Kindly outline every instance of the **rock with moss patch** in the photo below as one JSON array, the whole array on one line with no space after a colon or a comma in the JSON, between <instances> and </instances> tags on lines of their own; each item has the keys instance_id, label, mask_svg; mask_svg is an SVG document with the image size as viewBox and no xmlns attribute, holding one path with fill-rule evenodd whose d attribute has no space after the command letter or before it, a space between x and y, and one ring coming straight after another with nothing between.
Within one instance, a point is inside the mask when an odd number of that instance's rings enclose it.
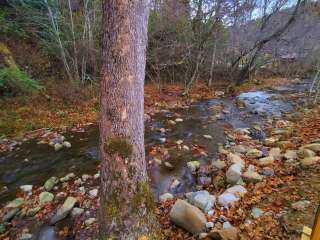
<instances>
[{"instance_id":1,"label":"rock with moss patch","mask_svg":"<svg viewBox=\"0 0 320 240\"><path fill-rule=\"evenodd\" d=\"M74 197L68 197L60 208L58 209L56 214L51 218L50 223L50 224L54 224L59 221L63 219L70 213L77 201Z\"/></svg>"},{"instance_id":2,"label":"rock with moss patch","mask_svg":"<svg viewBox=\"0 0 320 240\"><path fill-rule=\"evenodd\" d=\"M133 151L133 147L131 143L126 139L118 137L115 138L109 139L105 144L104 149L107 154L112 155L116 154L123 158L129 158Z\"/></svg>"},{"instance_id":3,"label":"rock with moss patch","mask_svg":"<svg viewBox=\"0 0 320 240\"><path fill-rule=\"evenodd\" d=\"M52 177L50 178L45 182L44 186L45 190L49 192L50 191L51 191L58 182L58 179L56 177Z\"/></svg>"},{"instance_id":4,"label":"rock with moss patch","mask_svg":"<svg viewBox=\"0 0 320 240\"><path fill-rule=\"evenodd\" d=\"M43 205L47 203L51 203L53 201L54 197L54 195L52 193L48 192L41 192L39 196L39 201L40 205Z\"/></svg>"},{"instance_id":5,"label":"rock with moss patch","mask_svg":"<svg viewBox=\"0 0 320 240\"><path fill-rule=\"evenodd\" d=\"M198 161L191 161L187 163L187 167L193 172L197 172L195 171L198 170L200 167L200 162Z\"/></svg>"}]
</instances>

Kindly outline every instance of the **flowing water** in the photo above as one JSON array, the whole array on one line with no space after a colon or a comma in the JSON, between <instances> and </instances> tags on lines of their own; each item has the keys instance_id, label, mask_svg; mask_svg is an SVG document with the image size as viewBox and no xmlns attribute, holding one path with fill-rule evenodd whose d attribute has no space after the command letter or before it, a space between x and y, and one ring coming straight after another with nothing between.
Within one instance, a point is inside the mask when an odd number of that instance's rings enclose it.
<instances>
[{"instance_id":1,"label":"flowing water","mask_svg":"<svg viewBox=\"0 0 320 240\"><path fill-rule=\"evenodd\" d=\"M228 97L192 103L189 108L163 111L155 115L150 123L146 123L146 131L145 140L147 153L153 145L159 145L162 137L172 141L183 140L183 144L190 146L196 144L205 148L209 156L196 156L201 163L206 163L215 156L219 143L224 143L225 139L224 132L224 126L229 125L236 127L251 127L253 123L263 120L267 117L278 117L282 114L293 110L294 104L280 99L282 95L294 94L300 97L308 88L308 84L293 84L288 86L277 87L260 91L249 92L240 94L237 98L245 103L245 109L240 110L237 106L236 99ZM51 146L39 144L34 140L26 141L14 151L0 154L0 186L7 186L8 190L0 195L0 205L13 198L19 186L27 184L41 185L51 176L61 177L73 171L76 175L87 174L97 173L99 163L98 152L98 129L97 125L91 125L83 132L70 132L63 135L71 142L72 148L55 152ZM170 152L173 169L169 169L161 165L149 164L149 173L155 194L158 195L168 191L170 185L174 178L179 179L182 183L179 191L191 190L194 185L194 178L186 166L186 162L196 158L193 154L182 151ZM217 119L212 118L216 115L212 109L220 105L224 107L224 111L219 113ZM183 122L178 123L174 126L168 126L168 119L173 120L178 117L182 118ZM162 127L172 129L163 133L157 130ZM213 139L206 139L202 135L211 135Z\"/></svg>"}]
</instances>

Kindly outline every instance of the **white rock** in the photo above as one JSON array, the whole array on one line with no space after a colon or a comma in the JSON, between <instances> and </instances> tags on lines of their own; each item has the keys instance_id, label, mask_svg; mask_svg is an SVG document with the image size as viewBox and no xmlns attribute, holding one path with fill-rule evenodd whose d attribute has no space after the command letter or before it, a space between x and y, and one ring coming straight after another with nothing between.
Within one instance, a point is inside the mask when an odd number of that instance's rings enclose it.
<instances>
[{"instance_id":1,"label":"white rock","mask_svg":"<svg viewBox=\"0 0 320 240\"><path fill-rule=\"evenodd\" d=\"M228 207L235 202L236 202L240 199L235 196L235 195L231 193L226 192L222 194L218 197L218 202L220 206L227 207Z\"/></svg>"},{"instance_id":2,"label":"white rock","mask_svg":"<svg viewBox=\"0 0 320 240\"><path fill-rule=\"evenodd\" d=\"M20 186L20 189L23 191L28 193L32 191L33 187L33 185L24 185Z\"/></svg>"},{"instance_id":3,"label":"white rock","mask_svg":"<svg viewBox=\"0 0 320 240\"><path fill-rule=\"evenodd\" d=\"M234 184L238 182L240 180L242 173L242 166L239 164L234 164L230 166L226 173L226 178L228 183Z\"/></svg>"},{"instance_id":4,"label":"white rock","mask_svg":"<svg viewBox=\"0 0 320 240\"><path fill-rule=\"evenodd\" d=\"M191 192L186 194L186 196L189 202L193 205L200 208L201 209L206 213L211 210L214 206L216 201L215 196L209 194L209 192L205 191L200 191L196 192Z\"/></svg>"},{"instance_id":5,"label":"white rock","mask_svg":"<svg viewBox=\"0 0 320 240\"><path fill-rule=\"evenodd\" d=\"M55 143L54 146L55 151L58 151L62 149L63 147L63 145L59 143Z\"/></svg>"},{"instance_id":6,"label":"white rock","mask_svg":"<svg viewBox=\"0 0 320 240\"><path fill-rule=\"evenodd\" d=\"M176 143L177 145L181 145L183 142L183 140L177 140Z\"/></svg>"},{"instance_id":7,"label":"white rock","mask_svg":"<svg viewBox=\"0 0 320 240\"><path fill-rule=\"evenodd\" d=\"M231 153L229 153L227 157L227 158L230 162L235 164L239 164L241 167L242 169L245 165L245 163L243 159L239 156L235 154Z\"/></svg>"},{"instance_id":8,"label":"white rock","mask_svg":"<svg viewBox=\"0 0 320 240\"><path fill-rule=\"evenodd\" d=\"M85 224L87 227L91 225L95 222L96 222L96 218L90 218L86 220L85 219Z\"/></svg>"},{"instance_id":9,"label":"white rock","mask_svg":"<svg viewBox=\"0 0 320 240\"><path fill-rule=\"evenodd\" d=\"M207 222L206 225L207 230L208 229L212 229L214 227L214 223L212 222Z\"/></svg>"},{"instance_id":10,"label":"white rock","mask_svg":"<svg viewBox=\"0 0 320 240\"><path fill-rule=\"evenodd\" d=\"M275 158L273 159L277 159L281 158L281 149L277 147L275 148L271 148L269 152L269 156Z\"/></svg>"},{"instance_id":11,"label":"white rock","mask_svg":"<svg viewBox=\"0 0 320 240\"><path fill-rule=\"evenodd\" d=\"M163 202L174 198L174 196L170 193L166 193L162 194L159 198L160 202Z\"/></svg>"},{"instance_id":12,"label":"white rock","mask_svg":"<svg viewBox=\"0 0 320 240\"><path fill-rule=\"evenodd\" d=\"M187 162L187 167L193 172L194 172L200 168L200 162L198 161L189 161L191 162Z\"/></svg>"},{"instance_id":13,"label":"white rock","mask_svg":"<svg viewBox=\"0 0 320 240\"><path fill-rule=\"evenodd\" d=\"M235 185L231 187L227 189L226 189L225 193L230 193L238 196L242 196L247 193L247 192L246 188L240 185Z\"/></svg>"},{"instance_id":14,"label":"white rock","mask_svg":"<svg viewBox=\"0 0 320 240\"><path fill-rule=\"evenodd\" d=\"M183 122L183 119L181 118L177 118L176 117L175 122Z\"/></svg>"},{"instance_id":15,"label":"white rock","mask_svg":"<svg viewBox=\"0 0 320 240\"><path fill-rule=\"evenodd\" d=\"M90 198L94 199L95 198L98 196L98 189L93 189L89 191L89 194Z\"/></svg>"},{"instance_id":16,"label":"white rock","mask_svg":"<svg viewBox=\"0 0 320 240\"><path fill-rule=\"evenodd\" d=\"M63 144L64 147L67 148L71 148L71 143L67 141L64 141Z\"/></svg>"},{"instance_id":17,"label":"white rock","mask_svg":"<svg viewBox=\"0 0 320 240\"><path fill-rule=\"evenodd\" d=\"M212 139L214 138L210 135L203 135L204 138L212 140L210 139Z\"/></svg>"}]
</instances>

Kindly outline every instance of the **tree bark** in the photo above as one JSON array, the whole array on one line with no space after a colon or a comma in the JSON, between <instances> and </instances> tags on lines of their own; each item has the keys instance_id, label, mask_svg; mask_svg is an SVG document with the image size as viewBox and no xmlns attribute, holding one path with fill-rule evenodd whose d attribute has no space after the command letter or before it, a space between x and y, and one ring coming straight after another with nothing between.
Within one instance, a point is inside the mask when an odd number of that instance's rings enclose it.
<instances>
[{"instance_id":1,"label":"tree bark","mask_svg":"<svg viewBox=\"0 0 320 240\"><path fill-rule=\"evenodd\" d=\"M101 168L100 233L100 239L138 239L144 236L153 236L158 234L156 219L153 213L154 209L153 193L150 191L146 169L144 139L144 97L145 55L147 40L147 27L149 11L149 0L103 0L103 60L101 86L100 146Z\"/></svg>"}]
</instances>

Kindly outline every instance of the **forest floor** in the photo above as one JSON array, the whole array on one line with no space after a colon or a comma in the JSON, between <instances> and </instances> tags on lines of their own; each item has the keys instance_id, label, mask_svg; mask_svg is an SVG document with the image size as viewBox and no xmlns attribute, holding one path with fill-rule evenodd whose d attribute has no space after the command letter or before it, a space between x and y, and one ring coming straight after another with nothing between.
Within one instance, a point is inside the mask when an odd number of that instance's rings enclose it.
<instances>
[{"instance_id":1,"label":"forest floor","mask_svg":"<svg viewBox=\"0 0 320 240\"><path fill-rule=\"evenodd\" d=\"M301 108L281 118L268 119L253 131L241 128L235 129L228 127L224 129L229 143L219 147L218 162L214 162L209 166L196 167L194 174L196 178L209 176L210 180L202 184L202 189L215 196L215 205L211 211L204 213L206 220L210 223L200 236L203 239L221 239L225 240L248 239L300 239L301 231L304 225L311 227L320 198L319 156L320 152L320 106L313 106L309 108ZM71 175L58 179L48 179L46 186L21 189L18 194L17 199L0 209L0 239L17 239L21 237L32 238L34 233L38 239L95 239L97 231L97 222L99 173L93 175L77 176ZM43 132L29 130L47 127L56 129L61 128L79 128L89 123L97 121L98 98L75 103L68 103L56 96L48 96L42 93L29 99L21 98L1 100L4 107L0 114L1 123L0 128L2 133L6 130L9 137L2 139L0 151L8 151L20 137L27 139L39 137ZM146 119L162 110L179 108L190 105L191 102L220 96L223 92L209 90L203 85L197 85L190 98L182 97L182 86L172 86L162 89L161 95L154 86L147 85L145 89L145 99ZM166 239L199 239L172 223L169 214L177 199L185 199L185 195L177 194L158 203L157 211L163 234ZM57 238L49 224L45 224L46 228L40 228L40 232L35 233L40 222L47 222L57 215L56 209L63 210L62 203L66 209L68 204L72 205L67 213L71 212L72 217L57 222L54 229L59 233ZM247 85L235 90L232 94L288 83L287 79L269 79L259 84ZM230 189L231 180L227 173L233 164L240 164L242 169L242 180L235 183L236 188ZM148 155L158 157L163 163L163 149L151 149ZM205 150L193 145L189 151L204 154ZM265 138L257 138L253 135L259 135L261 130L267 134ZM231 199L221 197L226 193L233 195ZM174 124L167 128L175 128ZM69 196L69 204L65 201Z\"/></svg>"}]
</instances>

